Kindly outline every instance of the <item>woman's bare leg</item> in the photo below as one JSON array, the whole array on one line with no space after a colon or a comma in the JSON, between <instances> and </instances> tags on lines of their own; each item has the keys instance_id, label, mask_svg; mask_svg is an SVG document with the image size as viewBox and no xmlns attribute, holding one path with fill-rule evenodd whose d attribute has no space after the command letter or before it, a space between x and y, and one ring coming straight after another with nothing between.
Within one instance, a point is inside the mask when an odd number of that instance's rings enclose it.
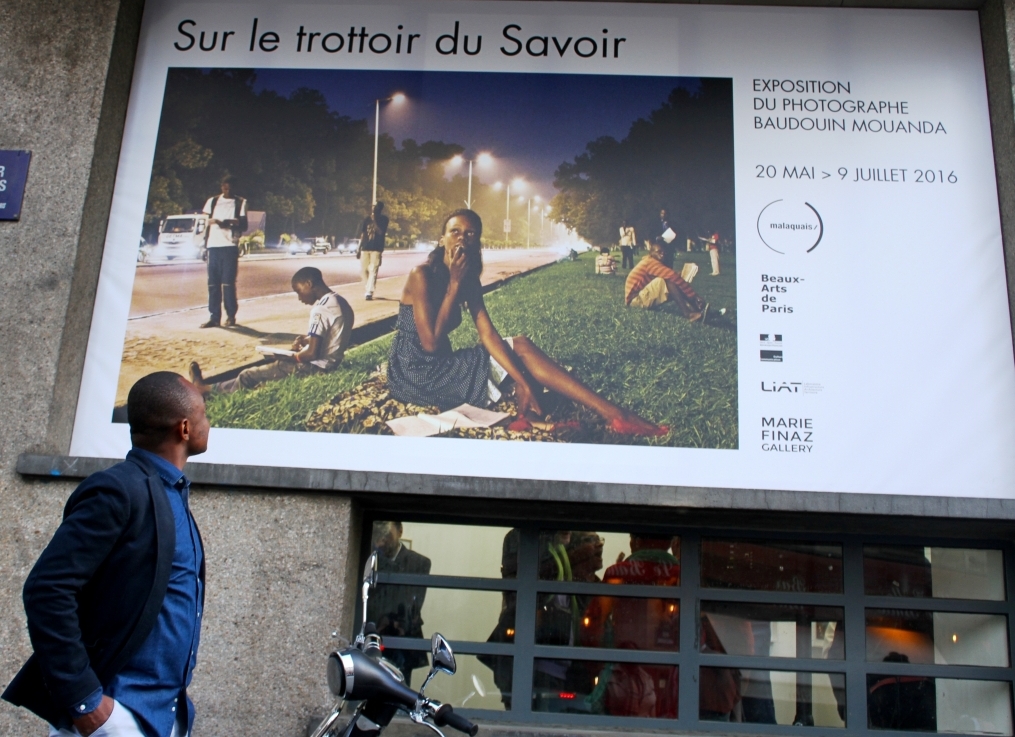
<instances>
[{"instance_id":1,"label":"woman's bare leg","mask_svg":"<svg viewBox=\"0 0 1015 737\"><path fill-rule=\"evenodd\" d=\"M598 394L568 373L550 358L529 339L524 336L513 337L513 349L527 370L535 380L550 390L558 393L591 409L609 422L620 420L634 432L644 434L658 434L659 427L633 413L614 404Z\"/></svg>"}]
</instances>

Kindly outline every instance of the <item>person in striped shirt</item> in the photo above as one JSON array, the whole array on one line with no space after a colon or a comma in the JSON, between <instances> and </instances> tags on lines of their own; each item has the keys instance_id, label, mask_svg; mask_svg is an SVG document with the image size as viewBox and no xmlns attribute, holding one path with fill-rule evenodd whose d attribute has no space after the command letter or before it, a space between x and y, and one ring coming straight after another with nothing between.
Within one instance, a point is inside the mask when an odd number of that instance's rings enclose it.
<instances>
[{"instance_id":1,"label":"person in striped shirt","mask_svg":"<svg viewBox=\"0 0 1015 737\"><path fill-rule=\"evenodd\" d=\"M648 309L669 301L675 303L683 315L692 323L702 321L706 318L709 306L680 275L664 264L665 254L663 247L657 242L649 245L649 253L630 271L625 284L625 305Z\"/></svg>"}]
</instances>

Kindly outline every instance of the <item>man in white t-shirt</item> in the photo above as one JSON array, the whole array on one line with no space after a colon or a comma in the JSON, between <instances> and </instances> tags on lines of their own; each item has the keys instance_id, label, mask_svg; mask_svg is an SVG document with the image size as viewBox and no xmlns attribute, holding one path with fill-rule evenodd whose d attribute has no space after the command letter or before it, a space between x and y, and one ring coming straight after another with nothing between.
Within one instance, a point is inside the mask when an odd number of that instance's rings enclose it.
<instances>
[{"instance_id":1,"label":"man in white t-shirt","mask_svg":"<svg viewBox=\"0 0 1015 737\"><path fill-rule=\"evenodd\" d=\"M197 362L190 363L191 380L204 394L214 390L229 394L241 388L251 389L265 382L282 379L293 374L304 375L332 371L341 363L350 341L354 320L354 313L348 302L327 286L319 269L312 267L303 267L292 276L292 287L301 302L312 306L307 334L296 338L292 345L293 356L278 355L272 363L243 370L236 378L217 383L207 383Z\"/></svg>"},{"instance_id":2,"label":"man in white t-shirt","mask_svg":"<svg viewBox=\"0 0 1015 737\"><path fill-rule=\"evenodd\" d=\"M247 200L232 194L233 176L225 176L221 182L221 194L210 198L202 211L209 217L206 244L210 319L201 325L201 329L221 326L222 304L224 301L226 316L225 327L236 326L237 301L236 286L239 252L239 238L247 228Z\"/></svg>"}]
</instances>

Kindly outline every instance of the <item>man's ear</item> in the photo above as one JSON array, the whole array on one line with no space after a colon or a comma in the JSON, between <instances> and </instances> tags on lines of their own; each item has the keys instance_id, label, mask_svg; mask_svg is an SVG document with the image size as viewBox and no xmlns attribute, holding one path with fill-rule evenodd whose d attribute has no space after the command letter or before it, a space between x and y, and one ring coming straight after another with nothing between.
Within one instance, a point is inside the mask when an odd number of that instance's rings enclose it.
<instances>
[{"instance_id":1,"label":"man's ear","mask_svg":"<svg viewBox=\"0 0 1015 737\"><path fill-rule=\"evenodd\" d=\"M178 439L183 440L188 440L192 430L192 427L189 418L184 418L177 423L176 428Z\"/></svg>"}]
</instances>

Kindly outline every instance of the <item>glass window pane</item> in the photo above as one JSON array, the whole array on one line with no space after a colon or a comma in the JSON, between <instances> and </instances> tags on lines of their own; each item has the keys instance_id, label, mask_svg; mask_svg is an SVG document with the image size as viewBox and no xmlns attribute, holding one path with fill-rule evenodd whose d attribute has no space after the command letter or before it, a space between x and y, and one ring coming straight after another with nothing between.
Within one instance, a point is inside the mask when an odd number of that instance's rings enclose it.
<instances>
[{"instance_id":1,"label":"glass window pane","mask_svg":"<svg viewBox=\"0 0 1015 737\"><path fill-rule=\"evenodd\" d=\"M843 589L842 578L842 545L789 542L768 542L703 539L702 544L701 567L701 586L708 588L724 588L754 590L828 593L841 593Z\"/></svg>"},{"instance_id":2,"label":"glass window pane","mask_svg":"<svg viewBox=\"0 0 1015 737\"><path fill-rule=\"evenodd\" d=\"M699 718L704 721L832 727L845 727L845 675L838 673L812 673L785 671L766 671L711 667L704 667L700 669L699 688Z\"/></svg>"},{"instance_id":3,"label":"glass window pane","mask_svg":"<svg viewBox=\"0 0 1015 737\"><path fill-rule=\"evenodd\" d=\"M378 569L386 572L492 578L516 578L517 568L518 532L509 528L391 521L374 521L372 528L372 548L379 551ZM455 545L449 545L448 540L455 540ZM460 554L467 549L468 555Z\"/></svg>"},{"instance_id":4,"label":"glass window pane","mask_svg":"<svg viewBox=\"0 0 1015 737\"><path fill-rule=\"evenodd\" d=\"M429 639L434 632L439 632L450 640L482 642L489 641L513 641L514 615L513 592L447 589L430 589L426 587L389 584L381 584L371 593L368 605L368 618L376 625L380 635Z\"/></svg>"},{"instance_id":5,"label":"glass window pane","mask_svg":"<svg viewBox=\"0 0 1015 737\"><path fill-rule=\"evenodd\" d=\"M990 550L905 546L864 546L864 569L865 591L866 595L948 598L1000 601L1005 600L1003 558L1000 550Z\"/></svg>"},{"instance_id":6,"label":"glass window pane","mask_svg":"<svg viewBox=\"0 0 1015 737\"><path fill-rule=\"evenodd\" d=\"M666 534L620 533L559 530L541 532L539 542L539 579L544 580L595 582L602 581L615 584L664 585L677 586L680 581L680 538Z\"/></svg>"},{"instance_id":7,"label":"glass window pane","mask_svg":"<svg viewBox=\"0 0 1015 737\"><path fill-rule=\"evenodd\" d=\"M909 676L868 675L868 720L870 728L972 734L1013 735L1010 686L1007 682L943 679Z\"/></svg>"},{"instance_id":8,"label":"glass window pane","mask_svg":"<svg viewBox=\"0 0 1015 737\"><path fill-rule=\"evenodd\" d=\"M597 661L535 659L533 676L533 711L540 712L594 714L624 717L677 718L678 706L678 667L670 665L601 662Z\"/></svg>"},{"instance_id":9,"label":"glass window pane","mask_svg":"<svg viewBox=\"0 0 1015 737\"><path fill-rule=\"evenodd\" d=\"M452 704L456 710L463 708L502 711L511 709L511 689L513 660L510 656L470 655L455 653L457 671L454 676L438 673L427 688L426 695L439 701ZM428 665L413 670L411 685L417 688L422 684L428 672Z\"/></svg>"},{"instance_id":10,"label":"glass window pane","mask_svg":"<svg viewBox=\"0 0 1015 737\"><path fill-rule=\"evenodd\" d=\"M866 648L868 661L904 662L1005 667L1009 665L1007 618L1003 615L972 614L905 610L868 609L866 613Z\"/></svg>"},{"instance_id":11,"label":"glass window pane","mask_svg":"<svg viewBox=\"0 0 1015 737\"><path fill-rule=\"evenodd\" d=\"M675 599L657 599L630 597L560 595L555 594L539 593L537 597L536 626L536 643L540 645L563 645L585 647L675 651L679 650L679 601Z\"/></svg>"},{"instance_id":12,"label":"glass window pane","mask_svg":"<svg viewBox=\"0 0 1015 737\"><path fill-rule=\"evenodd\" d=\"M840 660L844 658L844 620L842 608L789 605L773 605L742 602L725 602L703 601L701 605L701 651L733 655L831 659Z\"/></svg>"}]
</instances>

